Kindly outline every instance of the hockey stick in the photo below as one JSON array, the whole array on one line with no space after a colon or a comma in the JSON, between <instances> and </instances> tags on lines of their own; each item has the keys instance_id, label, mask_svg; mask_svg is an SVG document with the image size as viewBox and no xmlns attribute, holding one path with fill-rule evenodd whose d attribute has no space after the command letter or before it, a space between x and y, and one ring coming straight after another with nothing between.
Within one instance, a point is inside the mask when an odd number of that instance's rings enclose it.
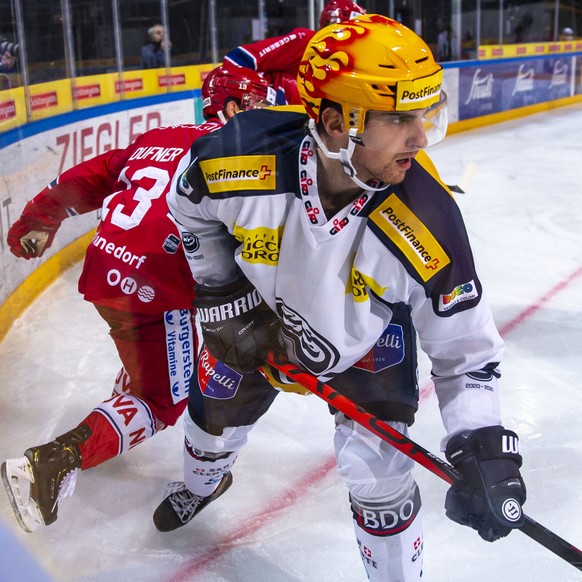
<instances>
[{"instance_id":1,"label":"hockey stick","mask_svg":"<svg viewBox=\"0 0 582 582\"><path fill-rule=\"evenodd\" d=\"M330 386L320 381L315 377L293 364L271 353L267 357L267 362L287 377L321 398L333 407L369 430L407 456L450 484L463 479L461 475L454 467L428 451L381 420L336 391ZM525 534L578 569L582 571L582 551L560 537L525 514L525 524L519 529Z\"/></svg>"},{"instance_id":2,"label":"hockey stick","mask_svg":"<svg viewBox=\"0 0 582 582\"><path fill-rule=\"evenodd\" d=\"M463 194L467 193L475 179L477 175L479 168L475 163L469 162L465 168L464 172L462 176L457 185L446 185L452 192Z\"/></svg>"}]
</instances>

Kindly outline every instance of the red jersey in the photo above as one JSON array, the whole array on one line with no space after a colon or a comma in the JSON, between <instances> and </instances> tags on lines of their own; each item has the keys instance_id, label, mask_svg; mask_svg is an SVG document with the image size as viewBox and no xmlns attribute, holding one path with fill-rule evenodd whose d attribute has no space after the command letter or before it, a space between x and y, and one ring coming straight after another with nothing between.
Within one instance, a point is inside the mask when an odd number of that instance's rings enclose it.
<instances>
[{"instance_id":1,"label":"red jersey","mask_svg":"<svg viewBox=\"0 0 582 582\"><path fill-rule=\"evenodd\" d=\"M237 47L225 55L224 60L233 63L238 66L250 68L262 74L277 92L277 104L302 104L297 88L296 79L300 62L307 45L315 33L312 29L296 28L289 33L279 37L274 37Z\"/></svg>"},{"instance_id":2,"label":"red jersey","mask_svg":"<svg viewBox=\"0 0 582 582\"><path fill-rule=\"evenodd\" d=\"M76 166L60 175L55 189L62 193L60 201L70 214L90 212L102 206L102 218L94 238L87 250L82 273L79 282L79 290L88 301L123 311L152 314L172 310L192 308L194 283L181 246L180 234L169 213L166 197L172 176L196 139L221 127L219 122L208 122L202 125L185 125L149 130L126 149L112 150Z\"/></svg>"}]
</instances>

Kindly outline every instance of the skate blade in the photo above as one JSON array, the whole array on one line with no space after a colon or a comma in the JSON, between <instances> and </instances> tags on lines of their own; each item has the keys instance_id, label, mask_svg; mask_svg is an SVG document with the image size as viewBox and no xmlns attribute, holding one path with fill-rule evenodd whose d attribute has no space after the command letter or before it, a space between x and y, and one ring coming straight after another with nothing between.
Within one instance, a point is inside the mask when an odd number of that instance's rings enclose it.
<instances>
[{"instance_id":1,"label":"skate blade","mask_svg":"<svg viewBox=\"0 0 582 582\"><path fill-rule=\"evenodd\" d=\"M26 457L15 459L10 459L2 463L0 470L6 493L13 510L18 523L23 530L28 533L32 533L44 524L37 506L35 502L29 497L30 487L30 483L35 482L29 461Z\"/></svg>"}]
</instances>

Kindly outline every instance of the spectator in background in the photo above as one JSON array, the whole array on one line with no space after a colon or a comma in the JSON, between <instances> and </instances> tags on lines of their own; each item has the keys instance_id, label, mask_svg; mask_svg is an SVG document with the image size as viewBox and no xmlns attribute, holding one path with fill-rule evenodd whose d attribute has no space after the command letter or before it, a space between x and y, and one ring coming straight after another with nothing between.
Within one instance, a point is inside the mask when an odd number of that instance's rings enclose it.
<instances>
[{"instance_id":1,"label":"spectator in background","mask_svg":"<svg viewBox=\"0 0 582 582\"><path fill-rule=\"evenodd\" d=\"M15 72L17 61L17 57L19 45L17 43L11 42L4 38L0 39L0 73L6 73Z\"/></svg>"},{"instance_id":2,"label":"spectator in background","mask_svg":"<svg viewBox=\"0 0 582 582\"><path fill-rule=\"evenodd\" d=\"M438 36L437 42L438 48L438 61L442 62L456 60L456 53L454 43L454 34L450 25L447 22L443 27Z\"/></svg>"},{"instance_id":3,"label":"spectator in background","mask_svg":"<svg viewBox=\"0 0 582 582\"><path fill-rule=\"evenodd\" d=\"M171 45L170 41L165 38L165 31L162 25L158 23L149 28L147 32L148 36L147 40L141 48L142 68L160 68L165 67L164 50L166 46L170 49Z\"/></svg>"},{"instance_id":4,"label":"spectator in background","mask_svg":"<svg viewBox=\"0 0 582 582\"><path fill-rule=\"evenodd\" d=\"M522 43L529 42L533 40L531 33L534 20L532 13L528 11L524 14L516 25L514 29L514 43Z\"/></svg>"},{"instance_id":5,"label":"spectator in background","mask_svg":"<svg viewBox=\"0 0 582 582\"><path fill-rule=\"evenodd\" d=\"M574 40L574 33L573 29L569 27L566 27L562 29L559 40L562 41L570 41Z\"/></svg>"}]
</instances>

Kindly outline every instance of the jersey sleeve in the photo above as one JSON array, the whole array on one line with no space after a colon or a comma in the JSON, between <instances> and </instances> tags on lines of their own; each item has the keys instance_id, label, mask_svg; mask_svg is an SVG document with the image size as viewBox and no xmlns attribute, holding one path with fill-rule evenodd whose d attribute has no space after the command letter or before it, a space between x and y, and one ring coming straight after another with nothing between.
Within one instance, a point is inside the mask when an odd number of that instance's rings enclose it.
<instances>
[{"instance_id":1,"label":"jersey sleeve","mask_svg":"<svg viewBox=\"0 0 582 582\"><path fill-rule=\"evenodd\" d=\"M296 77L302 56L309 41L316 32L310 29L296 28L286 35L269 38L237 47L225 55L224 60L239 66L249 68L262 73L288 73Z\"/></svg>"},{"instance_id":2,"label":"jersey sleeve","mask_svg":"<svg viewBox=\"0 0 582 582\"><path fill-rule=\"evenodd\" d=\"M55 221L61 221L69 216L84 214L99 209L107 195L111 193L119 172L128 154L126 150L111 150L92 159L84 162L62 173L33 199L37 210Z\"/></svg>"},{"instance_id":3,"label":"jersey sleeve","mask_svg":"<svg viewBox=\"0 0 582 582\"><path fill-rule=\"evenodd\" d=\"M424 153L417 160L401 185L391 188L370 215L371 228L376 236L372 244L377 247L383 245L389 252L376 276L370 278L370 287L381 298L389 302L402 301L411 305L413 320L422 349L431 359L433 378L443 421L448 434L442 444L451 436L463 430L501 424L498 390L498 367L503 355L504 344L495 325L475 264L468 236L460 211L447 187L442 183L429 159Z\"/></svg>"},{"instance_id":4,"label":"jersey sleeve","mask_svg":"<svg viewBox=\"0 0 582 582\"><path fill-rule=\"evenodd\" d=\"M202 201L198 204L193 204L180 192L180 188L174 186L171 190L168 199L168 205L179 229L186 257L194 279L200 284L219 286L235 280L240 274L234 258L234 251L237 245L235 239L231 236L226 227L217 217L220 213L220 202L213 203L207 199Z\"/></svg>"}]
</instances>

